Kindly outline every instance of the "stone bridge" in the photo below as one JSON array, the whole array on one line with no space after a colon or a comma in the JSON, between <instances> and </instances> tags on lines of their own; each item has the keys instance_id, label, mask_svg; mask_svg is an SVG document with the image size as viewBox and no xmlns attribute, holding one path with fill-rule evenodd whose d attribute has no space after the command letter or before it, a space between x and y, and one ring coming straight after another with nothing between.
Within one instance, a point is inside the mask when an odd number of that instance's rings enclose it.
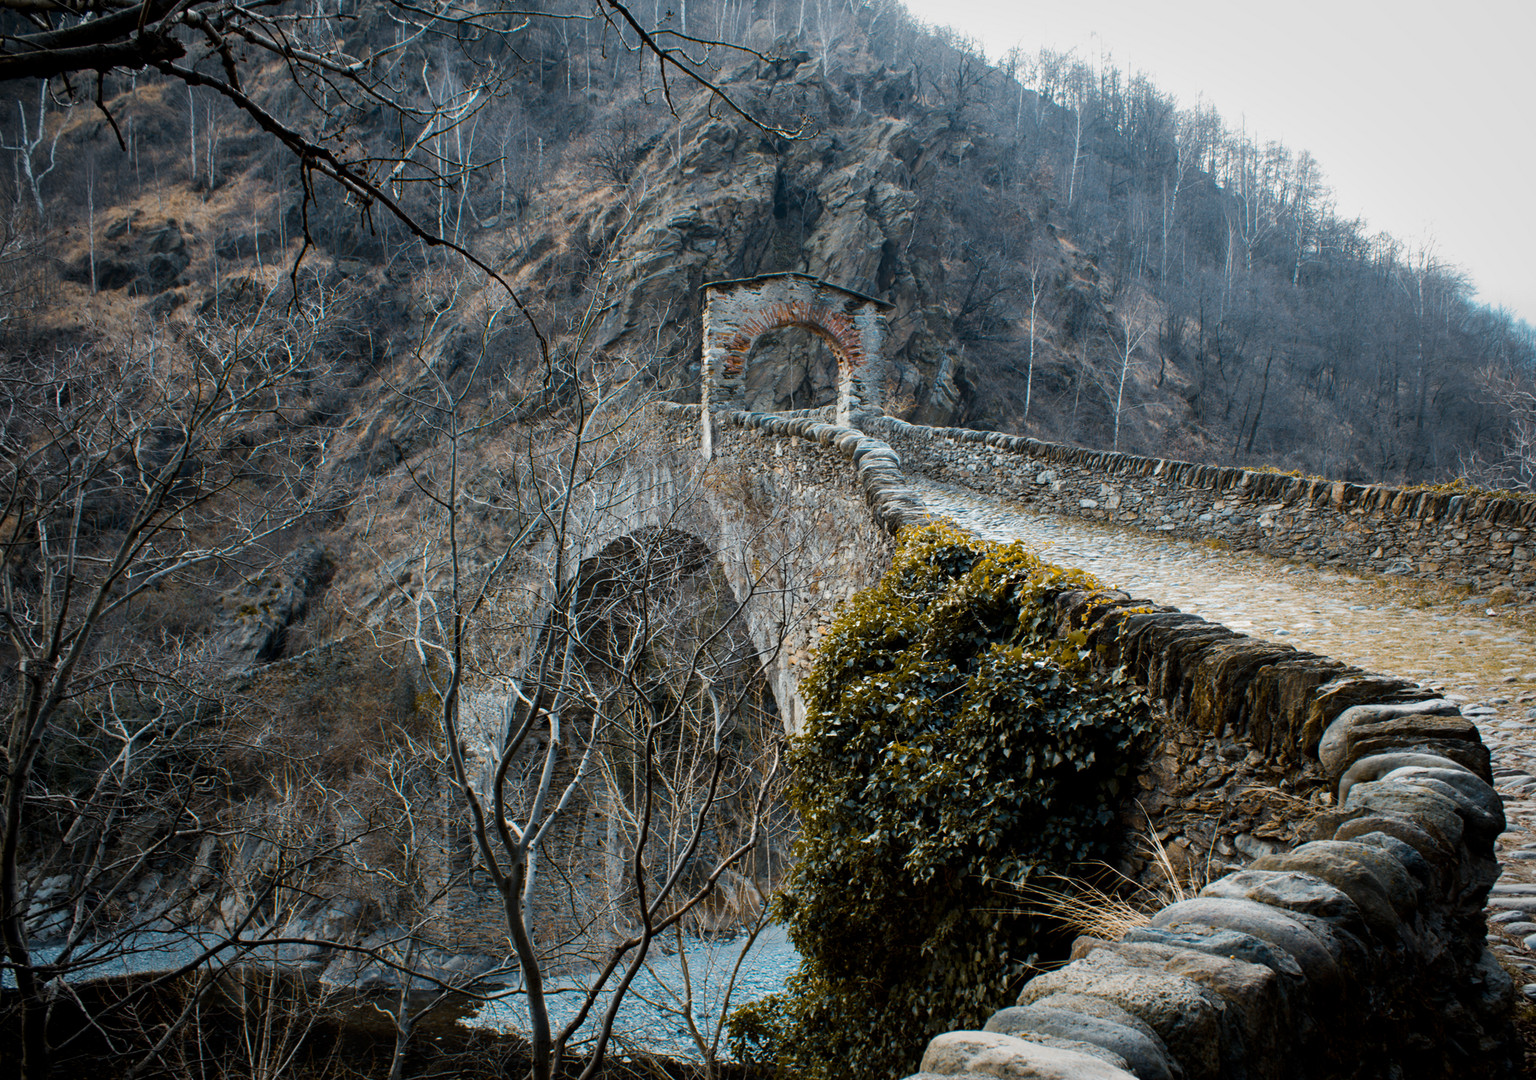
<instances>
[{"instance_id":1,"label":"stone bridge","mask_svg":"<svg viewBox=\"0 0 1536 1080\"><path fill-rule=\"evenodd\" d=\"M1228 873L1116 943L1080 938L1071 965L1026 984L1020 1007L1000 1012L985 1030L935 1038L923 1065L926 1073L1091 1076L1501 1075L1511 1050L1512 983L1486 947L1485 903L1499 870L1493 846L1506 824L1479 729L1457 706L1412 682L1249 636L1122 592L1059 595L1058 632L1086 629L1100 663L1125 667L1164 714L1166 733L1141 784L1160 831L1197 833L1242 854ZM709 542L747 603L748 624L766 656L782 716L793 731L805 716L796 688L835 603L878 578L889 562L897 529L933 519L912 480L964 484L1008 513L1005 496L1091 516L1134 513L1157 534L1204 535L1368 567L1385 548L1453 559L1486 588L1524 588L1525 504L1340 485L1077 451L994 434L915 427L865 410L839 426L832 408L787 415L720 411L706 425L700 406L652 405L620 514L591 537L595 547L635 527L682 527ZM774 588L745 597L753 569L772 563ZM699 454L701 431L709 433L710 456Z\"/></svg>"},{"instance_id":2,"label":"stone bridge","mask_svg":"<svg viewBox=\"0 0 1536 1080\"><path fill-rule=\"evenodd\" d=\"M1195 897L1172 904L1117 942L1080 938L1068 966L1027 983L1017 1007L999 1012L982 1031L937 1036L923 1061L924 1074L1041 1077L1501 1076L1513 1066L1512 983L1488 949L1484 907L1499 870L1494 846L1506 823L1479 728L1453 703L1409 681L1246 635L1120 591L1057 596L1057 632L1085 631L1100 664L1125 668L1164 714L1164 738L1140 784L1160 834L1195 831L1243 857ZM720 558L766 661L781 715L792 732L805 718L798 686L835 603L876 580L889 564L897 530L933 517L911 480L958 485L1006 512L1016 504L1358 569L1455 581L1487 591L1528 594L1536 581L1529 541L1536 505L1476 493L1400 490L1088 451L992 433L916 427L878 412L878 302L793 275L724 284L725 299L752 301L706 328L706 388L701 406L652 405L636 428L640 442L602 515L583 533L583 558L638 528L675 528L701 538ZM721 409L757 334L780 325L804 325L835 342L842 384L835 407L783 416ZM773 301L772 317L745 320Z\"/></svg>"},{"instance_id":3,"label":"stone bridge","mask_svg":"<svg viewBox=\"0 0 1536 1080\"><path fill-rule=\"evenodd\" d=\"M742 606L745 624L761 656L779 713L789 731L798 730L805 713L797 687L809 664L812 647L840 601L879 579L891 562L896 528L927 514L915 497L895 490L899 480L892 451L861 434L815 418L793 421L801 435L785 435L787 420L724 413L713 416L714 453L708 462L699 455L701 407L656 403L628 421L619 452L607 455L623 464L598 470L585 484L577 508L579 520L566 531L568 573L574 573L622 539L651 530L671 531L700 541L714 555ZM554 561L542 547L529 561L536 568Z\"/></svg>"}]
</instances>

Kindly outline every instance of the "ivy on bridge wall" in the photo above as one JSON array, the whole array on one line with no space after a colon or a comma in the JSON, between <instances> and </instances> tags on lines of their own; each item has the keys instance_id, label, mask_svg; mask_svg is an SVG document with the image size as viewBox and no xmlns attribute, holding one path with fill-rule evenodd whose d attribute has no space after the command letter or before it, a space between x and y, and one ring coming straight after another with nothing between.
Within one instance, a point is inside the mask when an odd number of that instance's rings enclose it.
<instances>
[{"instance_id":1,"label":"ivy on bridge wall","mask_svg":"<svg viewBox=\"0 0 1536 1080\"><path fill-rule=\"evenodd\" d=\"M1061 872L1108 857L1119 805L1141 763L1152 722L1147 704L1123 678L1094 671L1079 640L1054 636L1053 595L1097 584L1086 574L1049 567L1016 544L1005 548L938 524L902 532L903 543L883 580L843 606L802 689L810 709L807 730L793 743L791 800L803 823L794 868L777 904L804 961L786 993L749 1008L736 1020L743 1047L804 1077L882 1079L914 1067L927 1039L948 1027L978 1022L1011 997L1043 954L1061 956L1066 939L1010 896L1043 873Z\"/></svg>"}]
</instances>

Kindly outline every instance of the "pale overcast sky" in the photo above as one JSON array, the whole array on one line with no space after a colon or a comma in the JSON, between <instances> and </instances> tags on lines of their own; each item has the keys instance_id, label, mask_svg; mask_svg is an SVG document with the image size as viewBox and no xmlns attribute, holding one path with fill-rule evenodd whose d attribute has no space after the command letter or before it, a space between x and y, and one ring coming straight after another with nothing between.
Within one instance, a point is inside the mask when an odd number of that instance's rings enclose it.
<instances>
[{"instance_id":1,"label":"pale overcast sky","mask_svg":"<svg viewBox=\"0 0 1536 1080\"><path fill-rule=\"evenodd\" d=\"M1314 154L1329 179L1341 217L1364 217L1370 231L1385 230L1413 244L1429 241L1439 258L1461 268L1475 285L1480 302L1503 307L1536 325L1536 4L1531 0L1300 0L1260 4L1244 0L906 0L908 8L926 23L947 24L980 41L994 59L1016 44L1031 52L1043 45L1092 59L1108 52L1119 67L1146 71L1185 108L1204 95L1232 128L1244 122L1259 143L1274 138Z\"/></svg>"}]
</instances>

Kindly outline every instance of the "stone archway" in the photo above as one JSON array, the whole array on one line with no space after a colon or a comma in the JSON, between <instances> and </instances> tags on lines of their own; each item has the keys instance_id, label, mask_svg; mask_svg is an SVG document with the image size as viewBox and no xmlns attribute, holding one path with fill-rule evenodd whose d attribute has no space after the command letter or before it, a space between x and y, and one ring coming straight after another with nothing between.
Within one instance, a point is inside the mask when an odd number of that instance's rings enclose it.
<instances>
[{"instance_id":1,"label":"stone archway","mask_svg":"<svg viewBox=\"0 0 1536 1080\"><path fill-rule=\"evenodd\" d=\"M836 418L839 425L848 425L854 412L861 408L880 408L885 371L881 351L884 334L884 316L892 305L804 274L790 272L706 284L701 387L701 451L707 460L712 452L711 409L738 405L747 357L759 336L781 327L799 326L829 342L838 363Z\"/></svg>"}]
</instances>

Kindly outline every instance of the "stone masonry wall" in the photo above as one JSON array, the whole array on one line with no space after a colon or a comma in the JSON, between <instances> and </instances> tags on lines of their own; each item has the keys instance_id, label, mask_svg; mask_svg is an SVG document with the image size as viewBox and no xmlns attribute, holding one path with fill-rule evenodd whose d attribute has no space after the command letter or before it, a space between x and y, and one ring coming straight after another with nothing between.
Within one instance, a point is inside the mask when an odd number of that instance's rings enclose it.
<instances>
[{"instance_id":1,"label":"stone masonry wall","mask_svg":"<svg viewBox=\"0 0 1536 1080\"><path fill-rule=\"evenodd\" d=\"M1056 599L1058 633L1083 632L1099 664L1125 669L1163 711L1176 745L1209 749L1217 784L1251 766L1281 771L1321 788L1306 809L1317 839L1265 855L1205 886L1198 897L1169 905L1117 942L1081 937L1067 966L1026 983L1017 1006L997 1013L981 1032L952 1032L932 1040L920 1076L1102 1078L1503 1076L1513 1067L1512 984L1487 950L1483 906L1497 871L1493 843L1504 826L1502 803L1490 784L1489 757L1475 726L1452 705L1403 680L1376 676L1114 592L1074 593ZM854 459L876 520L887 530L927 520L889 446L815 419L737 415L733 421L781 439L838 446ZM893 426L914 471L997 467L989 455L945 454L944 433L927 438ZM989 491L987 479L967 474L967 485ZM937 442L940 454L910 451Z\"/></svg>"},{"instance_id":2,"label":"stone masonry wall","mask_svg":"<svg viewBox=\"0 0 1536 1080\"><path fill-rule=\"evenodd\" d=\"M785 421L756 413L715 413L715 454L697 477L715 527L709 538L729 570L750 563L763 576L748 615L761 650L779 649L768 670L788 730L799 731L805 711L797 687L808 671L815 645L829 625L837 603L879 579L889 565L894 546L893 528L878 527L871 521L891 520L894 507L920 513L917 502L877 490L877 481L891 479L879 466L894 470L890 457L868 453L876 444L863 434L815 419ZM673 406L665 410L668 429L697 439L697 407ZM733 582L740 597L749 586L746 573Z\"/></svg>"},{"instance_id":3,"label":"stone masonry wall","mask_svg":"<svg viewBox=\"0 0 1536 1080\"><path fill-rule=\"evenodd\" d=\"M1489 756L1474 725L1452 705L1405 681L1372 675L1282 646L1269 645L1173 610L1155 610L1123 593L1075 593L1057 596L1058 634L1084 630L1100 664L1120 666L1163 707L1175 735L1192 734L1229 766L1277 764L1298 781L1294 801L1319 779L1324 789L1306 808L1312 840L1255 858L1113 941L1084 937L1075 942L1071 964L1027 982L1015 1006L996 1013L980 1032L954 1032L934 1038L922 1062L923 1076L1116 1077L1424 1077L1511 1075L1513 1046L1509 1022L1513 986L1487 949L1483 907L1498 870L1492 844L1505 825L1501 800L1490 785ZM1203 767L1189 779L1196 790L1218 787L1222 777ZM1239 799L1233 807L1240 814L1257 809Z\"/></svg>"},{"instance_id":4,"label":"stone masonry wall","mask_svg":"<svg viewBox=\"0 0 1536 1080\"><path fill-rule=\"evenodd\" d=\"M1445 582L1486 591L1504 588L1536 599L1536 503L1484 495L1409 490L1320 480L1076 448L997 433L953 428L928 428L866 413L855 424L890 442L915 473L1070 515L1115 522L1180 537L1218 539L1235 546L1332 565Z\"/></svg>"}]
</instances>

